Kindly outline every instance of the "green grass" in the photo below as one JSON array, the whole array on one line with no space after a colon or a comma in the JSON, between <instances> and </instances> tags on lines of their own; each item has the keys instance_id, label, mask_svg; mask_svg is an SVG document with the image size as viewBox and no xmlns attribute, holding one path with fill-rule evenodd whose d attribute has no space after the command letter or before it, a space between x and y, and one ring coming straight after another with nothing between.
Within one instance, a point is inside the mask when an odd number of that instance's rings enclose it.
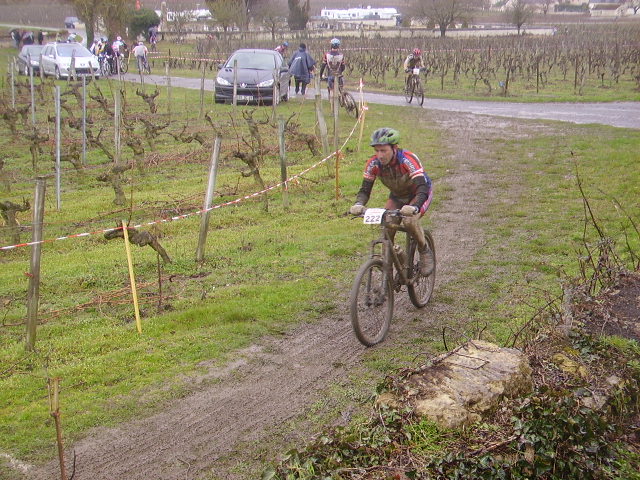
<instances>
[{"instance_id":1,"label":"green grass","mask_svg":"<svg viewBox=\"0 0 640 480\"><path fill-rule=\"evenodd\" d=\"M6 325L0 330L0 450L28 460L41 460L54 454L54 433L48 413L46 378L61 376L65 436L70 443L95 425L113 425L162 407L170 399L186 394L191 386L182 377L199 374L201 362L221 364L262 335L282 333L300 321L317 318L335 309L365 251L366 241L375 234L344 216L359 186L368 148L357 154L354 140L350 141L340 171L341 198L334 200L334 182L323 165L289 188L290 210L283 210L280 189L270 193L270 211L264 211L259 198L212 211L205 264L198 266L194 261L199 221L198 216L152 227L174 261L162 267L164 303L171 311L157 312L158 291L156 254L148 248L133 248L137 282L151 284L141 290L143 335L137 335L127 291L128 275L122 242L95 235L44 244L39 328L36 352L24 352L24 319L29 249L0 252L0 313ZM435 301L451 309L450 325L479 329L486 322L485 338L503 342L531 313L530 305L541 301L540 292L558 290L558 273L575 273L575 250L581 246L584 215L576 184L574 159L597 217L617 241L630 226L627 218L614 208L613 197L631 213L639 210L637 154L640 149L640 134L636 131L594 126L556 125L557 132L514 140L488 139L485 146L496 161L485 167L493 178L485 189L505 193L490 198L488 214L474 220L487 234L487 244L450 284L438 286ZM131 216L134 223L199 209L206 184L209 151L200 151L196 145L179 145L165 136L156 145L157 166L127 172L125 191L133 203ZM102 153L92 151L84 174L65 168L62 210L56 211L53 184L48 184L45 238L108 228L130 215L112 204L113 191L95 178L111 166ZM456 166L449 159L457 144L446 142L428 115L409 118L401 108L372 105L367 114L366 133L382 125L393 125L403 133L403 143L418 153L438 186ZM257 191L253 179L240 176L243 165L227 155L238 141L229 124L231 106L206 106L225 133L215 204ZM27 145L10 137L1 123L3 152L8 153L3 171L11 174L11 192L2 191L2 198L16 201L33 196L32 171ZM385 373L416 357L405 345L398 349L383 348L367 353L367 365ZM174 128L185 123L196 126L198 92L174 90ZM312 132L315 122L311 105L292 102L279 108L285 116L298 112L302 130ZM275 135L267 138L273 152L260 168L267 185L280 180ZM289 175L317 161L307 151L290 149ZM434 328L419 351L440 350L440 328ZM452 191L443 188L432 209L445 208ZM39 165L43 172L51 172L48 146ZM377 186L370 205L384 202L384 188ZM429 433L425 433L420 448L429 449ZM19 217L24 226L30 223L30 211ZM131 104L145 111L130 90ZM0 229L2 245L8 242L6 229ZM259 114L269 115L271 109L258 109ZM352 124L348 117L341 117L344 126ZM119 294L121 302L107 303ZM89 308L75 308L90 301Z\"/></svg>"}]
</instances>

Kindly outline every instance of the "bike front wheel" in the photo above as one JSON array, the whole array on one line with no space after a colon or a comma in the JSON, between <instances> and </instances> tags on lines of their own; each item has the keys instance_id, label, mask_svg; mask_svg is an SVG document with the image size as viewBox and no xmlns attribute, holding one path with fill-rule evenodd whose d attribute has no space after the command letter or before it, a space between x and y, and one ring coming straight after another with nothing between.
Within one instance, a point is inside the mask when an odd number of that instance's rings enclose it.
<instances>
[{"instance_id":1,"label":"bike front wheel","mask_svg":"<svg viewBox=\"0 0 640 480\"><path fill-rule=\"evenodd\" d=\"M371 259L364 263L357 274L352 287L350 301L351 322L356 336L361 343L366 346L372 346L380 342L385 338L389 328L393 312L394 305L393 286L387 277L382 259Z\"/></svg>"},{"instance_id":2,"label":"bike front wheel","mask_svg":"<svg viewBox=\"0 0 640 480\"><path fill-rule=\"evenodd\" d=\"M405 86L405 98L407 102L407 103L411 103L413 99L415 86L415 83L413 78L411 78L407 84Z\"/></svg>"},{"instance_id":3,"label":"bike front wheel","mask_svg":"<svg viewBox=\"0 0 640 480\"><path fill-rule=\"evenodd\" d=\"M342 96L343 105L346 110L348 114L355 118L358 118L359 113L357 104L352 95L348 92L344 92Z\"/></svg>"},{"instance_id":4,"label":"bike front wheel","mask_svg":"<svg viewBox=\"0 0 640 480\"><path fill-rule=\"evenodd\" d=\"M424 102L424 89L421 83L422 82L417 82L416 87L414 94L416 100L420 106L422 106Z\"/></svg>"},{"instance_id":5,"label":"bike front wheel","mask_svg":"<svg viewBox=\"0 0 640 480\"><path fill-rule=\"evenodd\" d=\"M427 244L433 255L433 271L427 276L423 276L420 272L420 258L416 242L412 240L409 252L408 259L411 269L409 277L412 281L408 287L408 291L410 299L414 306L418 308L422 308L427 305L432 295L435 284L436 270L436 256L435 245L431 233L425 229L424 232Z\"/></svg>"}]
</instances>

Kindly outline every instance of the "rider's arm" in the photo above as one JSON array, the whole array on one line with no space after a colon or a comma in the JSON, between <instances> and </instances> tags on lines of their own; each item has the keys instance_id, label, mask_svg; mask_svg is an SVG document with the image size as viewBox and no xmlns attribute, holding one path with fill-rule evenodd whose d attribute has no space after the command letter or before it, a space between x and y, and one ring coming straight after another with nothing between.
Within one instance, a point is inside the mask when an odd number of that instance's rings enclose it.
<instances>
[{"instance_id":1,"label":"rider's arm","mask_svg":"<svg viewBox=\"0 0 640 480\"><path fill-rule=\"evenodd\" d=\"M320 70L320 76L322 79L324 71L327 66L326 62L323 62Z\"/></svg>"},{"instance_id":2,"label":"rider's arm","mask_svg":"<svg viewBox=\"0 0 640 480\"><path fill-rule=\"evenodd\" d=\"M409 70L409 64L411 57L412 56L407 56L404 62L403 67L404 65L404 70L407 71Z\"/></svg>"},{"instance_id":3,"label":"rider's arm","mask_svg":"<svg viewBox=\"0 0 640 480\"><path fill-rule=\"evenodd\" d=\"M431 179L425 174L415 176L412 181L416 187L415 195L414 196L414 201L410 204L420 210L427 199L431 190Z\"/></svg>"},{"instance_id":4,"label":"rider's arm","mask_svg":"<svg viewBox=\"0 0 640 480\"><path fill-rule=\"evenodd\" d=\"M356 197L356 204L366 205L369 199L372 189L374 182L373 180L363 179L361 187Z\"/></svg>"}]
</instances>

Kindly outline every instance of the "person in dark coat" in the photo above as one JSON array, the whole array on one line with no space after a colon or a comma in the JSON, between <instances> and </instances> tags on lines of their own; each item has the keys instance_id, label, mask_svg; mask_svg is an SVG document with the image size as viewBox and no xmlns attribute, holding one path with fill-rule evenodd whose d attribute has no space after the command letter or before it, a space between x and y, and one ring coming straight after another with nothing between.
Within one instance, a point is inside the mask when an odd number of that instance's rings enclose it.
<instances>
[{"instance_id":1,"label":"person in dark coat","mask_svg":"<svg viewBox=\"0 0 640 480\"><path fill-rule=\"evenodd\" d=\"M312 57L306 50L306 45L301 43L298 50L292 56L288 63L290 74L294 76L295 93L305 95L306 87L310 83L313 72L315 68L315 61Z\"/></svg>"},{"instance_id":2,"label":"person in dark coat","mask_svg":"<svg viewBox=\"0 0 640 480\"><path fill-rule=\"evenodd\" d=\"M41 30L38 32L37 39L39 45L43 45L44 41L44 34L42 30Z\"/></svg>"}]
</instances>

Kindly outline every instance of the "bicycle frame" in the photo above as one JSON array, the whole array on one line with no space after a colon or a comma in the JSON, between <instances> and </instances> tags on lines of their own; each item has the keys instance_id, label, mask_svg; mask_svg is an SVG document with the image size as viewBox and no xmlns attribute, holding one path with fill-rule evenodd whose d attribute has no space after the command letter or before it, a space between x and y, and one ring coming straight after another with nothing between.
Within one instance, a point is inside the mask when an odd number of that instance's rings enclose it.
<instances>
[{"instance_id":1,"label":"bicycle frame","mask_svg":"<svg viewBox=\"0 0 640 480\"><path fill-rule=\"evenodd\" d=\"M405 232L406 236L405 254L408 254L412 237L410 233L398 223L384 219L381 225L381 234L379 238L371 242L370 258L380 257L385 267L387 279L393 281L395 289L402 285L413 285L415 282L414 278L409 278L409 270L411 266L402 262L394 248L395 242L389 236L389 229ZM401 220L401 217L393 211L390 211L393 219ZM393 275L394 271L394 267L400 278L398 283L395 281ZM382 252L377 254L376 249L376 245L382 245Z\"/></svg>"}]
</instances>

